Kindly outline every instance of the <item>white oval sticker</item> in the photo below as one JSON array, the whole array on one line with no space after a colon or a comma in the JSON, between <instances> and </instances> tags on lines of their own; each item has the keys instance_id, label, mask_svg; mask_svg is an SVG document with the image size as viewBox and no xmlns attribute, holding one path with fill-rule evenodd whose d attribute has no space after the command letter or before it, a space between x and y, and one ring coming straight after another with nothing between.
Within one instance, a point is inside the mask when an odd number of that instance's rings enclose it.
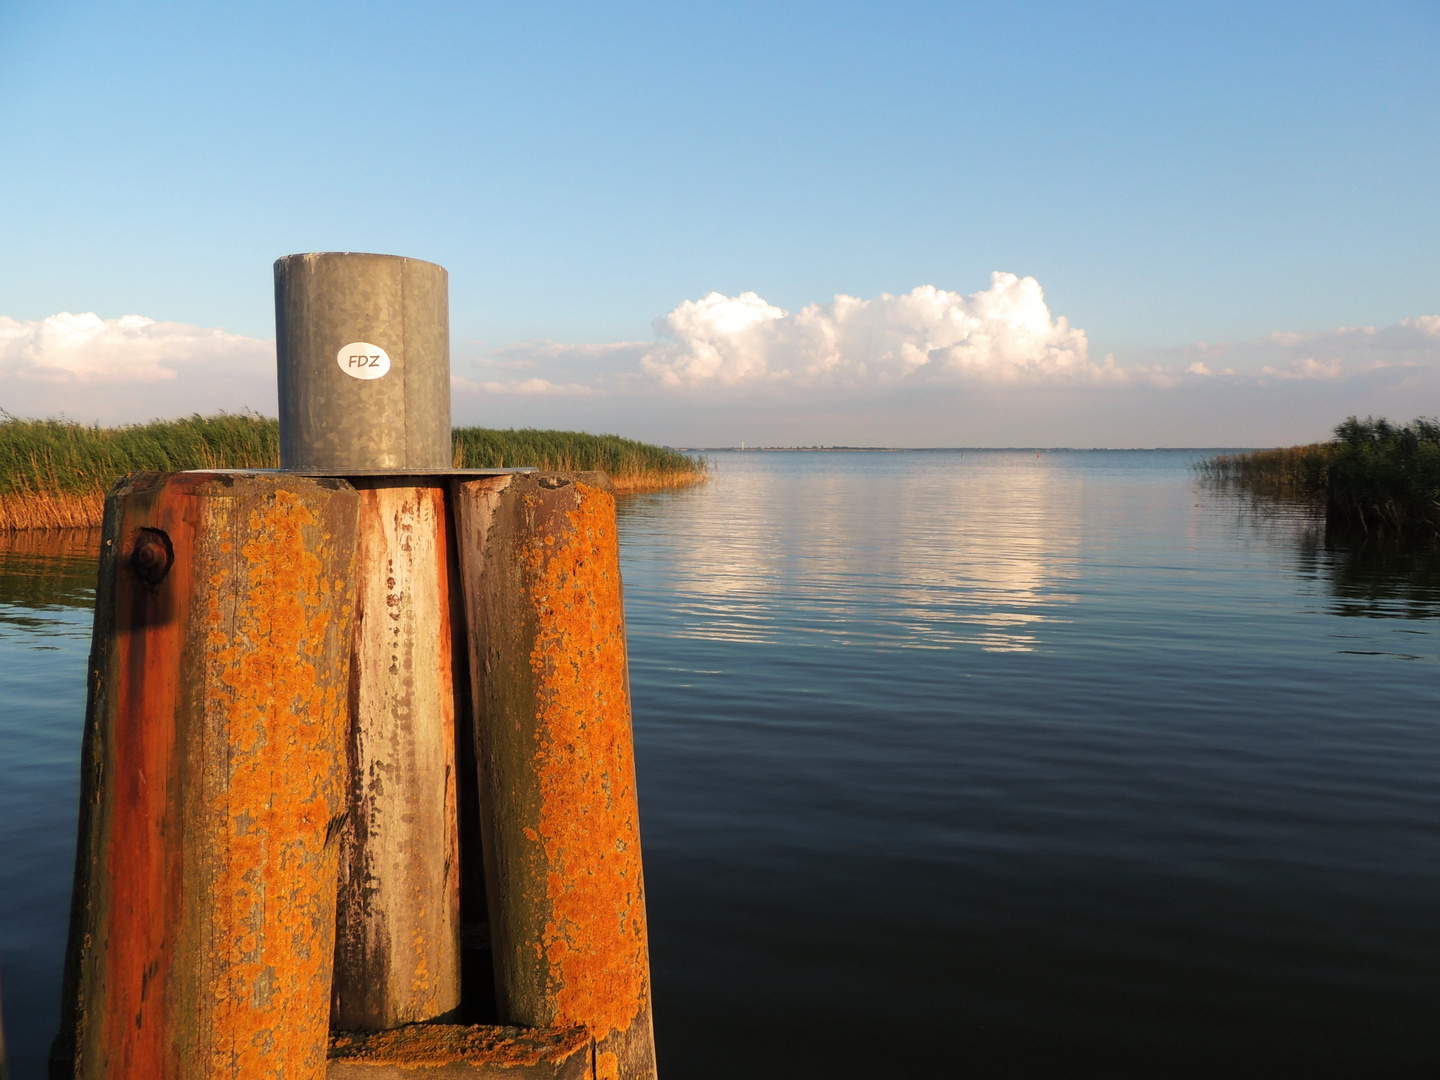
<instances>
[{"instance_id":1,"label":"white oval sticker","mask_svg":"<svg viewBox=\"0 0 1440 1080\"><path fill-rule=\"evenodd\" d=\"M384 349L366 342L355 342L344 346L337 354L337 362L341 370L352 377L364 380L371 380L380 378L387 374L391 366L391 361Z\"/></svg>"}]
</instances>

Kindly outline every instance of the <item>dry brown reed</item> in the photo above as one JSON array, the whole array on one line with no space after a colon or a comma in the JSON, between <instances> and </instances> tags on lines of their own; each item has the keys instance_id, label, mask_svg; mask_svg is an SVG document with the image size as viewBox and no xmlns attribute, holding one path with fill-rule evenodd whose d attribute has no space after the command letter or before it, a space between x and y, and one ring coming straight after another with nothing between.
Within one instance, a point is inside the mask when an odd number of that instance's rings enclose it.
<instances>
[{"instance_id":1,"label":"dry brown reed","mask_svg":"<svg viewBox=\"0 0 1440 1080\"><path fill-rule=\"evenodd\" d=\"M697 471L692 469L678 470L652 469L611 478L616 495L639 494L677 488L701 482L707 479L709 475L708 471Z\"/></svg>"},{"instance_id":2,"label":"dry brown reed","mask_svg":"<svg viewBox=\"0 0 1440 1080\"><path fill-rule=\"evenodd\" d=\"M104 498L103 492L97 491L81 494L38 492L32 491L0 495L0 531L29 530L88 529L98 528L102 522Z\"/></svg>"}]
</instances>

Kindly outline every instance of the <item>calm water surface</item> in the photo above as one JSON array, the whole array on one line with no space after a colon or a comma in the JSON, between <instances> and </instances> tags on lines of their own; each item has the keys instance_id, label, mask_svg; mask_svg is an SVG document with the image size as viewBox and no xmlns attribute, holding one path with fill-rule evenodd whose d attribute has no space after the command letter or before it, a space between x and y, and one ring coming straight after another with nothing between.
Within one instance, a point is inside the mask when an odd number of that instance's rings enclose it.
<instances>
[{"instance_id":1,"label":"calm water surface","mask_svg":"<svg viewBox=\"0 0 1440 1080\"><path fill-rule=\"evenodd\" d=\"M1440 559L1428 552L1330 541L1302 514L1263 513L1194 484L1191 453L719 453L717 479L697 489L627 500L621 514L660 1067L668 1077L1437 1075L1440 1058ZM34 1077L54 1026L74 838L76 779L93 558L84 542L33 539L0 551L0 948L7 1033L18 1078Z\"/></svg>"}]
</instances>

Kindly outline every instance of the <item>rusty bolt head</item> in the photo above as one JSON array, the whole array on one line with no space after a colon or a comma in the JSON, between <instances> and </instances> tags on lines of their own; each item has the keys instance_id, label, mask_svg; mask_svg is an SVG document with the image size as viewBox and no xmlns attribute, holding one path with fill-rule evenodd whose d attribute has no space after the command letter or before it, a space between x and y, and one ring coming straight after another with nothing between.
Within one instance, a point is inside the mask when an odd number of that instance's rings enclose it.
<instances>
[{"instance_id":1,"label":"rusty bolt head","mask_svg":"<svg viewBox=\"0 0 1440 1080\"><path fill-rule=\"evenodd\" d=\"M156 586L166 577L174 562L173 546L166 533L157 529L145 528L140 530L131 549L130 562L137 576L148 585Z\"/></svg>"}]
</instances>

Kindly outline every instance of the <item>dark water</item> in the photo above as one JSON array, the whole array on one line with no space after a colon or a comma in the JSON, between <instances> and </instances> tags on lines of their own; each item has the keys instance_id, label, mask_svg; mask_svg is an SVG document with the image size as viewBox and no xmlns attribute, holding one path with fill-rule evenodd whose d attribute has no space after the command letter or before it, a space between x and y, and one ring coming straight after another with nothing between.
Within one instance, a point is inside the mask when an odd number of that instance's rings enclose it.
<instances>
[{"instance_id":1,"label":"dark water","mask_svg":"<svg viewBox=\"0 0 1440 1080\"><path fill-rule=\"evenodd\" d=\"M15 1080L37 1080L44 1076L44 1057L58 1025L60 981L73 868L78 798L79 749L84 710L98 533L0 534L0 983L9 1063Z\"/></svg>"},{"instance_id":2,"label":"dark water","mask_svg":"<svg viewBox=\"0 0 1440 1080\"><path fill-rule=\"evenodd\" d=\"M1328 539L1305 515L1258 510L1195 486L1186 453L968 453L719 455L717 480L698 489L628 500L622 522L660 1065L666 1077L1117 1076L1435 1076L1440 1068L1440 560L1432 551ZM19 1078L32 1077L54 1026L73 842L76 760L88 626L89 556L0 552L0 960L11 1049Z\"/></svg>"}]
</instances>

